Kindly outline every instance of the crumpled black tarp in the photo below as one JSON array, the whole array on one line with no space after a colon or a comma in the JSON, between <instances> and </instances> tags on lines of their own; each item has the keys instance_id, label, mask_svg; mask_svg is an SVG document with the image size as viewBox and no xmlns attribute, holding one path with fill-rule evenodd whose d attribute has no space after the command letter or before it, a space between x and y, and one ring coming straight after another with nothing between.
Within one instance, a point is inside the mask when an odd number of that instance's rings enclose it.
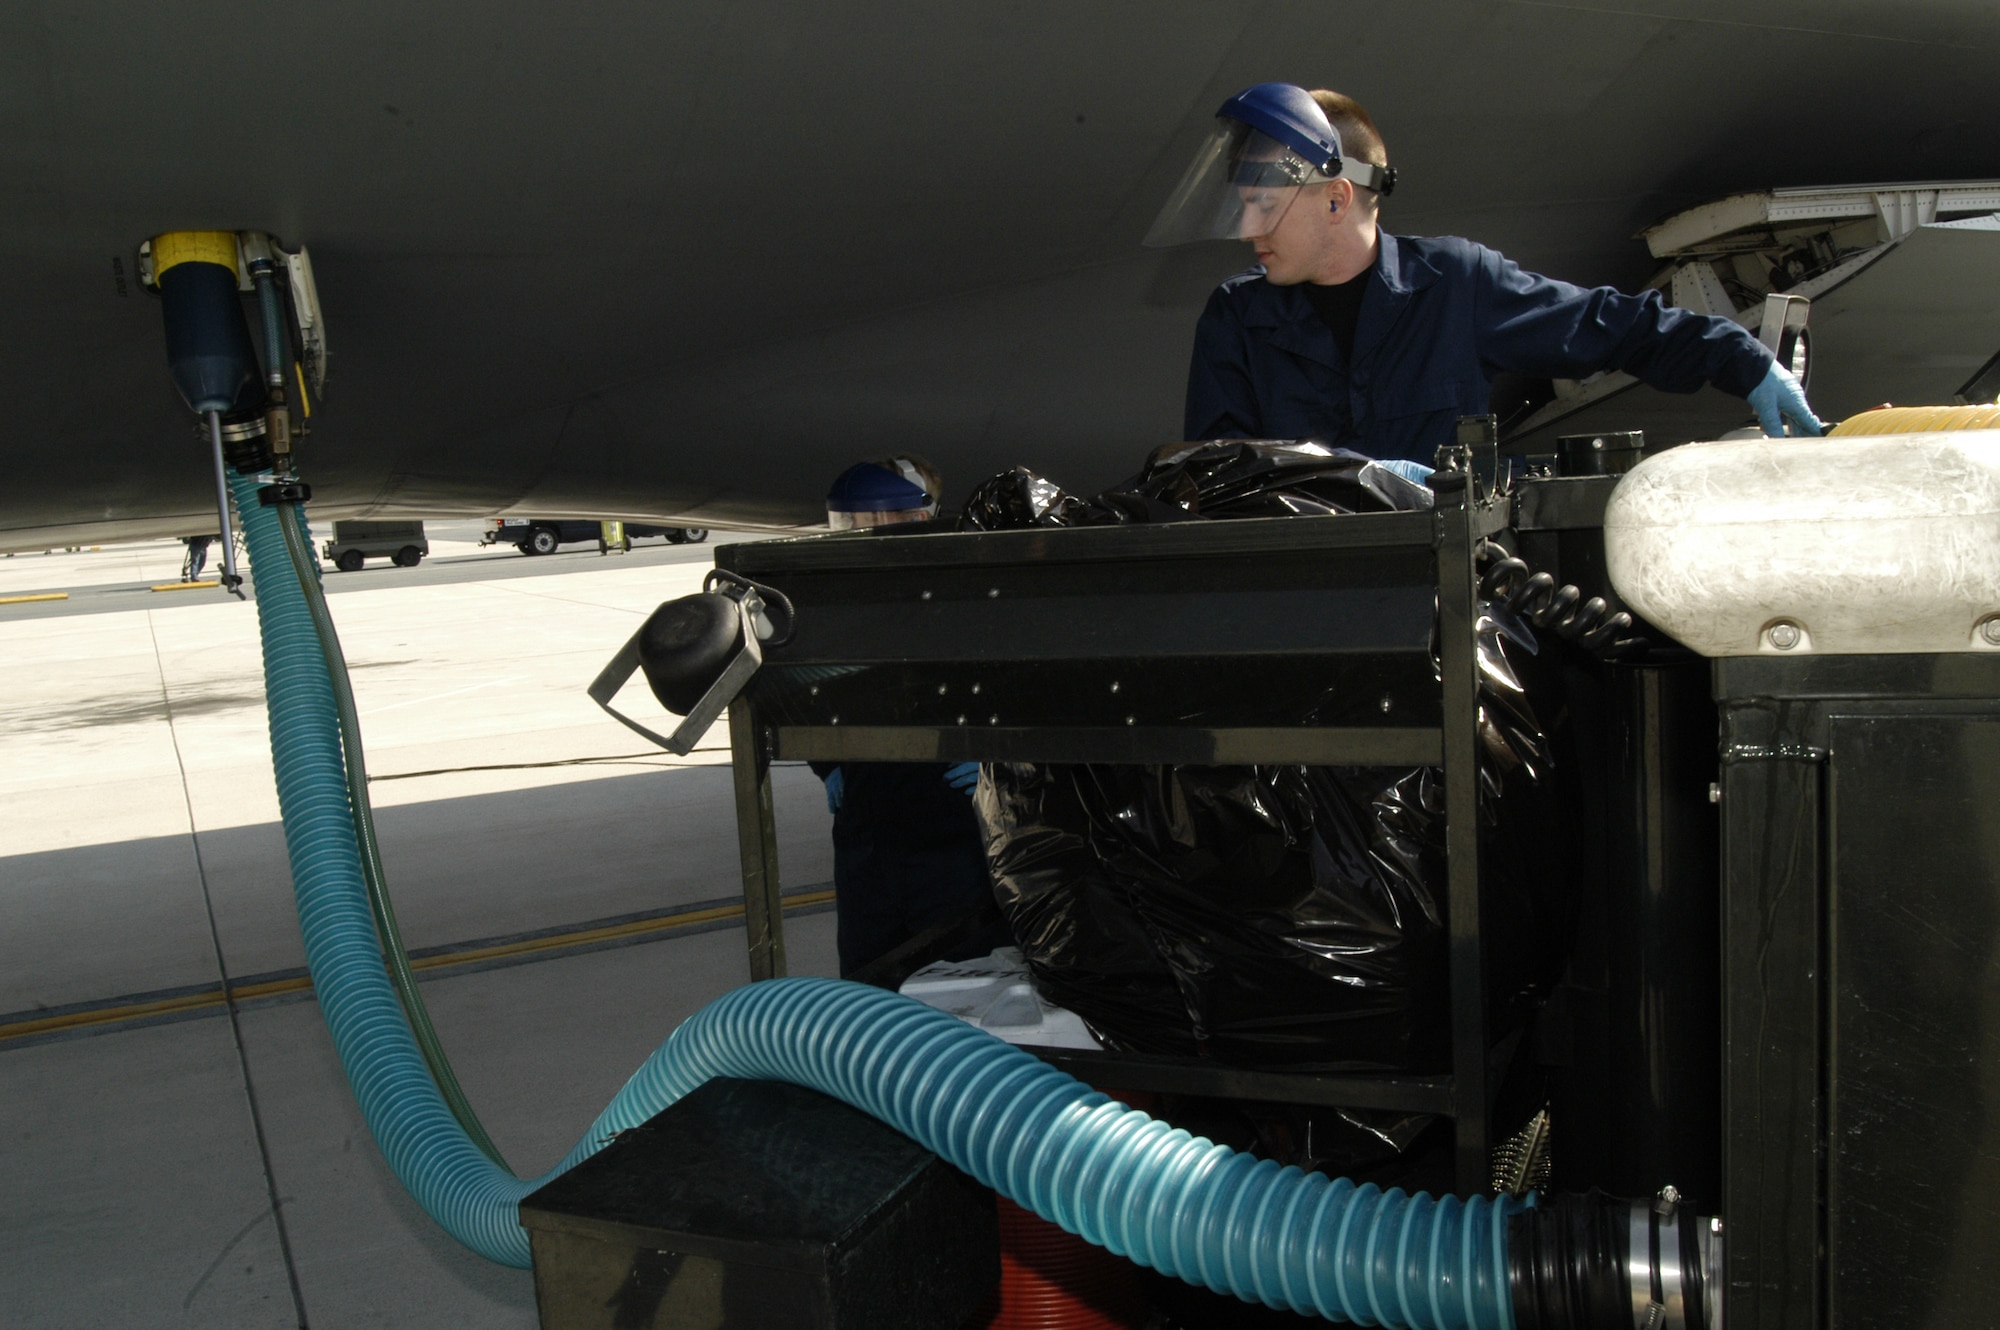
<instances>
[{"instance_id":1,"label":"crumpled black tarp","mask_svg":"<svg viewBox=\"0 0 2000 1330\"><path fill-rule=\"evenodd\" d=\"M1174 445L1158 451L1139 474L1086 502L1026 468L1018 467L990 478L975 489L962 510L961 529L988 530L1186 520L1205 517L1250 517L1407 510L1430 506L1431 492L1363 456L1309 441L1231 441Z\"/></svg>"},{"instance_id":2,"label":"crumpled black tarp","mask_svg":"<svg viewBox=\"0 0 2000 1330\"><path fill-rule=\"evenodd\" d=\"M1043 991L1086 1019L1109 1045L1134 1051L1206 1055L1231 1064L1441 1070L1450 1062L1442 772L1434 768L1176 767L995 764L977 799L998 897ZM1530 627L1490 604L1480 621L1482 841L1490 1009L1497 1037L1518 1024L1559 971L1569 914L1559 811L1545 794L1551 754L1530 699L1549 672ZM1117 488L1086 502L1022 468L987 480L967 505L965 523L978 529L1404 509L1428 506L1431 492L1359 456L1313 443L1256 441L1175 447Z\"/></svg>"}]
</instances>

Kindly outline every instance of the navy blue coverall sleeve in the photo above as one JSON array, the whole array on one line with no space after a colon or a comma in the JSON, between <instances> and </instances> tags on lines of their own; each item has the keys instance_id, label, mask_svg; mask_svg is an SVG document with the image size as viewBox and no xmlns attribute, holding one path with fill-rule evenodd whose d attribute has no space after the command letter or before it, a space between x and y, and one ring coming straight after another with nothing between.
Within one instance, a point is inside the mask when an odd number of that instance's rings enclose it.
<instances>
[{"instance_id":1,"label":"navy blue coverall sleeve","mask_svg":"<svg viewBox=\"0 0 2000 1330\"><path fill-rule=\"evenodd\" d=\"M1769 371L1772 355L1739 324L1666 305L1657 290L1632 297L1608 287L1587 289L1525 271L1498 252L1481 247L1478 296L1474 322L1480 357L1489 378L1501 370L1538 378L1582 378L1603 370L1621 370L1660 390L1687 393L1709 384L1737 396L1747 396Z\"/></svg>"},{"instance_id":2,"label":"navy blue coverall sleeve","mask_svg":"<svg viewBox=\"0 0 2000 1330\"><path fill-rule=\"evenodd\" d=\"M1221 288L1212 293L1196 328L1185 403L1183 440L1262 437L1261 415L1245 354L1244 334Z\"/></svg>"}]
</instances>

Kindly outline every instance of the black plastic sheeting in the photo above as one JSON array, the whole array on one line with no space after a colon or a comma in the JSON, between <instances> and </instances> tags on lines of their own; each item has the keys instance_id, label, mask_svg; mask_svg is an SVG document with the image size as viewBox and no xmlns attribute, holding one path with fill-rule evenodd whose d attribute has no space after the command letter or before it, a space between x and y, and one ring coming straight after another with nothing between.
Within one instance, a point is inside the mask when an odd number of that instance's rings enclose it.
<instances>
[{"instance_id":1,"label":"black plastic sheeting","mask_svg":"<svg viewBox=\"0 0 2000 1330\"><path fill-rule=\"evenodd\" d=\"M1001 473L980 484L964 505L960 529L989 530L1187 520L1208 517L1257 517L1412 510L1431 506L1429 490L1359 454L1306 441L1236 441L1220 443L1180 444L1158 451L1140 474L1086 502L1024 467Z\"/></svg>"},{"instance_id":2,"label":"black plastic sheeting","mask_svg":"<svg viewBox=\"0 0 2000 1330\"><path fill-rule=\"evenodd\" d=\"M995 764L977 799L998 897L1043 992L1083 1017L1112 1048L1213 1058L1233 1065L1437 1071L1450 1066L1443 775L1437 768L1177 767ZM1497 1040L1519 1030L1560 972L1571 915L1560 804L1549 778L1553 755L1534 701L1560 701L1560 674L1523 621L1489 604L1480 618L1482 859L1490 1024ZM965 508L964 526L982 529L1427 508L1431 492L1357 455L1307 442L1243 442L1175 447L1117 488L1087 502L1022 468L982 483ZM1417 1122L1386 1135L1376 1114L1348 1120L1396 1152Z\"/></svg>"}]
</instances>

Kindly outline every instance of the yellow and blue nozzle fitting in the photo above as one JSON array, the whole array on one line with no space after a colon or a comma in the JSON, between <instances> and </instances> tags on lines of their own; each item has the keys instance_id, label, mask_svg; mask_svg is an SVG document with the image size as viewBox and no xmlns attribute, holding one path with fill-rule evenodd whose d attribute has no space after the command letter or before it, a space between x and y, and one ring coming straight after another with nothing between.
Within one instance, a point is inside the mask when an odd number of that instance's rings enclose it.
<instances>
[{"instance_id":1,"label":"yellow and blue nozzle fitting","mask_svg":"<svg viewBox=\"0 0 2000 1330\"><path fill-rule=\"evenodd\" d=\"M198 414L216 413L227 415L263 407L261 377L238 293L240 284L235 233L224 231L177 231L155 237L151 243L155 280L161 295L170 374L189 408Z\"/></svg>"}]
</instances>

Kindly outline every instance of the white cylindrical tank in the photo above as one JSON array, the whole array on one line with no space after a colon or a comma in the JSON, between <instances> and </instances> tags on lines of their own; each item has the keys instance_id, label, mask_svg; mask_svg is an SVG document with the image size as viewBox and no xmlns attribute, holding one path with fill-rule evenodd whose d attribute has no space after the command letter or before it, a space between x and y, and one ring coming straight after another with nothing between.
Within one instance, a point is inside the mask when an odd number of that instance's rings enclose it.
<instances>
[{"instance_id":1,"label":"white cylindrical tank","mask_svg":"<svg viewBox=\"0 0 2000 1330\"><path fill-rule=\"evenodd\" d=\"M1706 656L2000 651L2000 429L1807 439L1750 439L1686 444L1650 457L1625 476L1610 498L1603 529L1611 584L1634 611Z\"/></svg>"}]
</instances>

